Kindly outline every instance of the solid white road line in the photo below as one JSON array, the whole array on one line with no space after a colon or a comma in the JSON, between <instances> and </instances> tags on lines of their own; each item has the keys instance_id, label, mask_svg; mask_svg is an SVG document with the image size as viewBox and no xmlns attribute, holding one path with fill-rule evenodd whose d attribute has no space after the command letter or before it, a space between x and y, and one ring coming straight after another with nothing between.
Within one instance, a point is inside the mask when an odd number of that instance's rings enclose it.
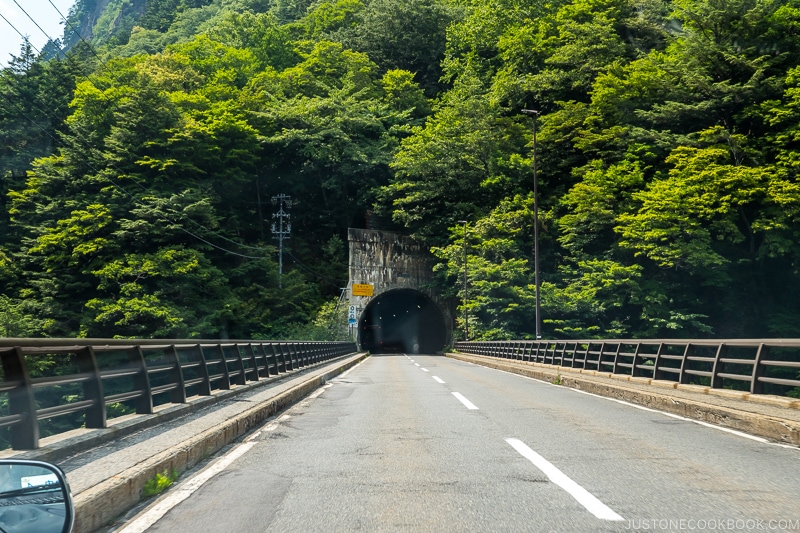
<instances>
[{"instance_id":1,"label":"solid white road line","mask_svg":"<svg viewBox=\"0 0 800 533\"><path fill-rule=\"evenodd\" d=\"M205 470L188 480L173 492L168 494L154 506L117 532L120 533L142 533L148 529L174 507L189 497L205 483L226 468L237 459L249 451L257 443L252 441L240 444Z\"/></svg>"},{"instance_id":2,"label":"solid white road line","mask_svg":"<svg viewBox=\"0 0 800 533\"><path fill-rule=\"evenodd\" d=\"M510 438L506 440L515 450L541 470L549 479L567 492L579 503L599 519L614 521L623 521L624 519L579 485L553 465L518 439Z\"/></svg>"},{"instance_id":3,"label":"solid white road line","mask_svg":"<svg viewBox=\"0 0 800 533\"><path fill-rule=\"evenodd\" d=\"M650 408L614 398L603 396L578 389L568 387L567 390L614 402L641 410L660 414L669 417L682 420L731 434L768 445L797 450L798 446L789 445L770 441L764 438L705 422L688 418L678 415L655 409ZM496 369L495 370L516 376L520 378L544 384L563 388L563 386L546 381L502 370Z\"/></svg>"},{"instance_id":4,"label":"solid white road line","mask_svg":"<svg viewBox=\"0 0 800 533\"><path fill-rule=\"evenodd\" d=\"M456 392L452 392L452 396L453 395L463 404L470 410L478 410L478 407L476 406L462 395L460 393Z\"/></svg>"},{"instance_id":5,"label":"solid white road line","mask_svg":"<svg viewBox=\"0 0 800 533\"><path fill-rule=\"evenodd\" d=\"M445 381L444 381L440 378L436 376L432 376L432 378L436 381L441 384L445 384Z\"/></svg>"},{"instance_id":6,"label":"solid white road line","mask_svg":"<svg viewBox=\"0 0 800 533\"><path fill-rule=\"evenodd\" d=\"M706 427L714 429L765 444L775 444L764 438L708 423L703 421L695 420L671 413L650 408L622 400L606 397L576 389L571 389L576 392L602 399L612 401L623 405L641 410L660 414L672 418L697 424ZM790 446L780 445L783 447L794 448Z\"/></svg>"}]
</instances>

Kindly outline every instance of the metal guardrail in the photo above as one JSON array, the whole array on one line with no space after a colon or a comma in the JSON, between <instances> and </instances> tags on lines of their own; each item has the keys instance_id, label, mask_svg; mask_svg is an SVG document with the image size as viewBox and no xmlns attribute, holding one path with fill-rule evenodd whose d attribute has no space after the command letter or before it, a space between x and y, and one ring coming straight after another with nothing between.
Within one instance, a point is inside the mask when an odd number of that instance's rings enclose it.
<instances>
[{"instance_id":1,"label":"metal guardrail","mask_svg":"<svg viewBox=\"0 0 800 533\"><path fill-rule=\"evenodd\" d=\"M0 429L9 428L9 439L12 449L35 449L39 447L40 421L74 413L83 413L85 428L107 428L107 405L123 403L139 414L152 414L156 403L185 403L190 396L208 396L215 390L224 390L355 352L357 346L351 342L320 342L211 340L4 339L0 339L0 359L4 376L0 384L0 408L6 399L4 412L0 418Z\"/></svg>"},{"instance_id":2,"label":"metal guardrail","mask_svg":"<svg viewBox=\"0 0 800 533\"><path fill-rule=\"evenodd\" d=\"M566 340L457 342L455 348L461 352L528 362L534 362L574 368L579 368L683 383L700 383L715 388L735 388L741 390L748 386L751 394L769 393L783 395L792 387L800 387L800 339L743 339L721 340L682 339L632 340Z\"/></svg>"}]
</instances>

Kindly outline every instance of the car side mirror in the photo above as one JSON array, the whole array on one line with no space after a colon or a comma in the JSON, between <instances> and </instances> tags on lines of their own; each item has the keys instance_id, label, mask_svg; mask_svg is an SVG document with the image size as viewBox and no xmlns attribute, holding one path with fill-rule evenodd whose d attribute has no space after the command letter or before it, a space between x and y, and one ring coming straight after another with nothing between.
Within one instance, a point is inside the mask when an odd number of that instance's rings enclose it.
<instances>
[{"instance_id":1,"label":"car side mirror","mask_svg":"<svg viewBox=\"0 0 800 533\"><path fill-rule=\"evenodd\" d=\"M56 466L45 462L9 459L0 461L0 533L70 533L73 527L75 513L71 494L64 472Z\"/></svg>"}]
</instances>

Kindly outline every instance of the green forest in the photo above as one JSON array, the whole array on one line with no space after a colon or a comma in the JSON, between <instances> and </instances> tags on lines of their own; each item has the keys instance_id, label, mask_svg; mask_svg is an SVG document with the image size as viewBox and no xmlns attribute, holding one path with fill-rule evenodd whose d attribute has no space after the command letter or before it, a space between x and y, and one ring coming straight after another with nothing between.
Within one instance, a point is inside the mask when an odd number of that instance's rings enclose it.
<instances>
[{"instance_id":1,"label":"green forest","mask_svg":"<svg viewBox=\"0 0 800 533\"><path fill-rule=\"evenodd\" d=\"M77 0L60 37L38 51L25 41L0 75L0 337L331 338L341 334L334 308L347 281L347 228L372 225L421 238L436 256L437 291L452 302L461 329L466 310L471 336L478 339L532 338L535 332L533 119L521 109L535 109L543 338L799 337L800 325L800 0L92 0ZM291 230L280 278L271 197L291 195ZM470 296L465 301L461 281L465 243Z\"/></svg>"}]
</instances>

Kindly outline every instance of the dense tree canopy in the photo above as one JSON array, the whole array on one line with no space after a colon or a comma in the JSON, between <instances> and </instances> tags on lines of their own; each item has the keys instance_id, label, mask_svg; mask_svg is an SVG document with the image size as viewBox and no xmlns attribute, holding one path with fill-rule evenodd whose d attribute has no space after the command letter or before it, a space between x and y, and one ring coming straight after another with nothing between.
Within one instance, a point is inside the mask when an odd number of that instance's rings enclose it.
<instances>
[{"instance_id":1,"label":"dense tree canopy","mask_svg":"<svg viewBox=\"0 0 800 533\"><path fill-rule=\"evenodd\" d=\"M544 332L546 337L695 336L794 336L800 334L800 40L800 0L461 0L190 0L111 2L99 13L91 0L78 0L69 18L89 39L77 39L69 25L62 41L72 46L66 58L36 57L28 45L0 74L0 335L261 337L330 335L325 323L346 276L346 228L363 225L370 210L388 225L427 240L437 258L438 290L453 301L461 327L465 309L471 331L478 338L521 338L534 335L532 120L521 109L538 109L537 157ZM282 281L271 233L272 195L292 195L292 233ZM466 266L470 297L464 300L460 280Z\"/></svg>"}]
</instances>

